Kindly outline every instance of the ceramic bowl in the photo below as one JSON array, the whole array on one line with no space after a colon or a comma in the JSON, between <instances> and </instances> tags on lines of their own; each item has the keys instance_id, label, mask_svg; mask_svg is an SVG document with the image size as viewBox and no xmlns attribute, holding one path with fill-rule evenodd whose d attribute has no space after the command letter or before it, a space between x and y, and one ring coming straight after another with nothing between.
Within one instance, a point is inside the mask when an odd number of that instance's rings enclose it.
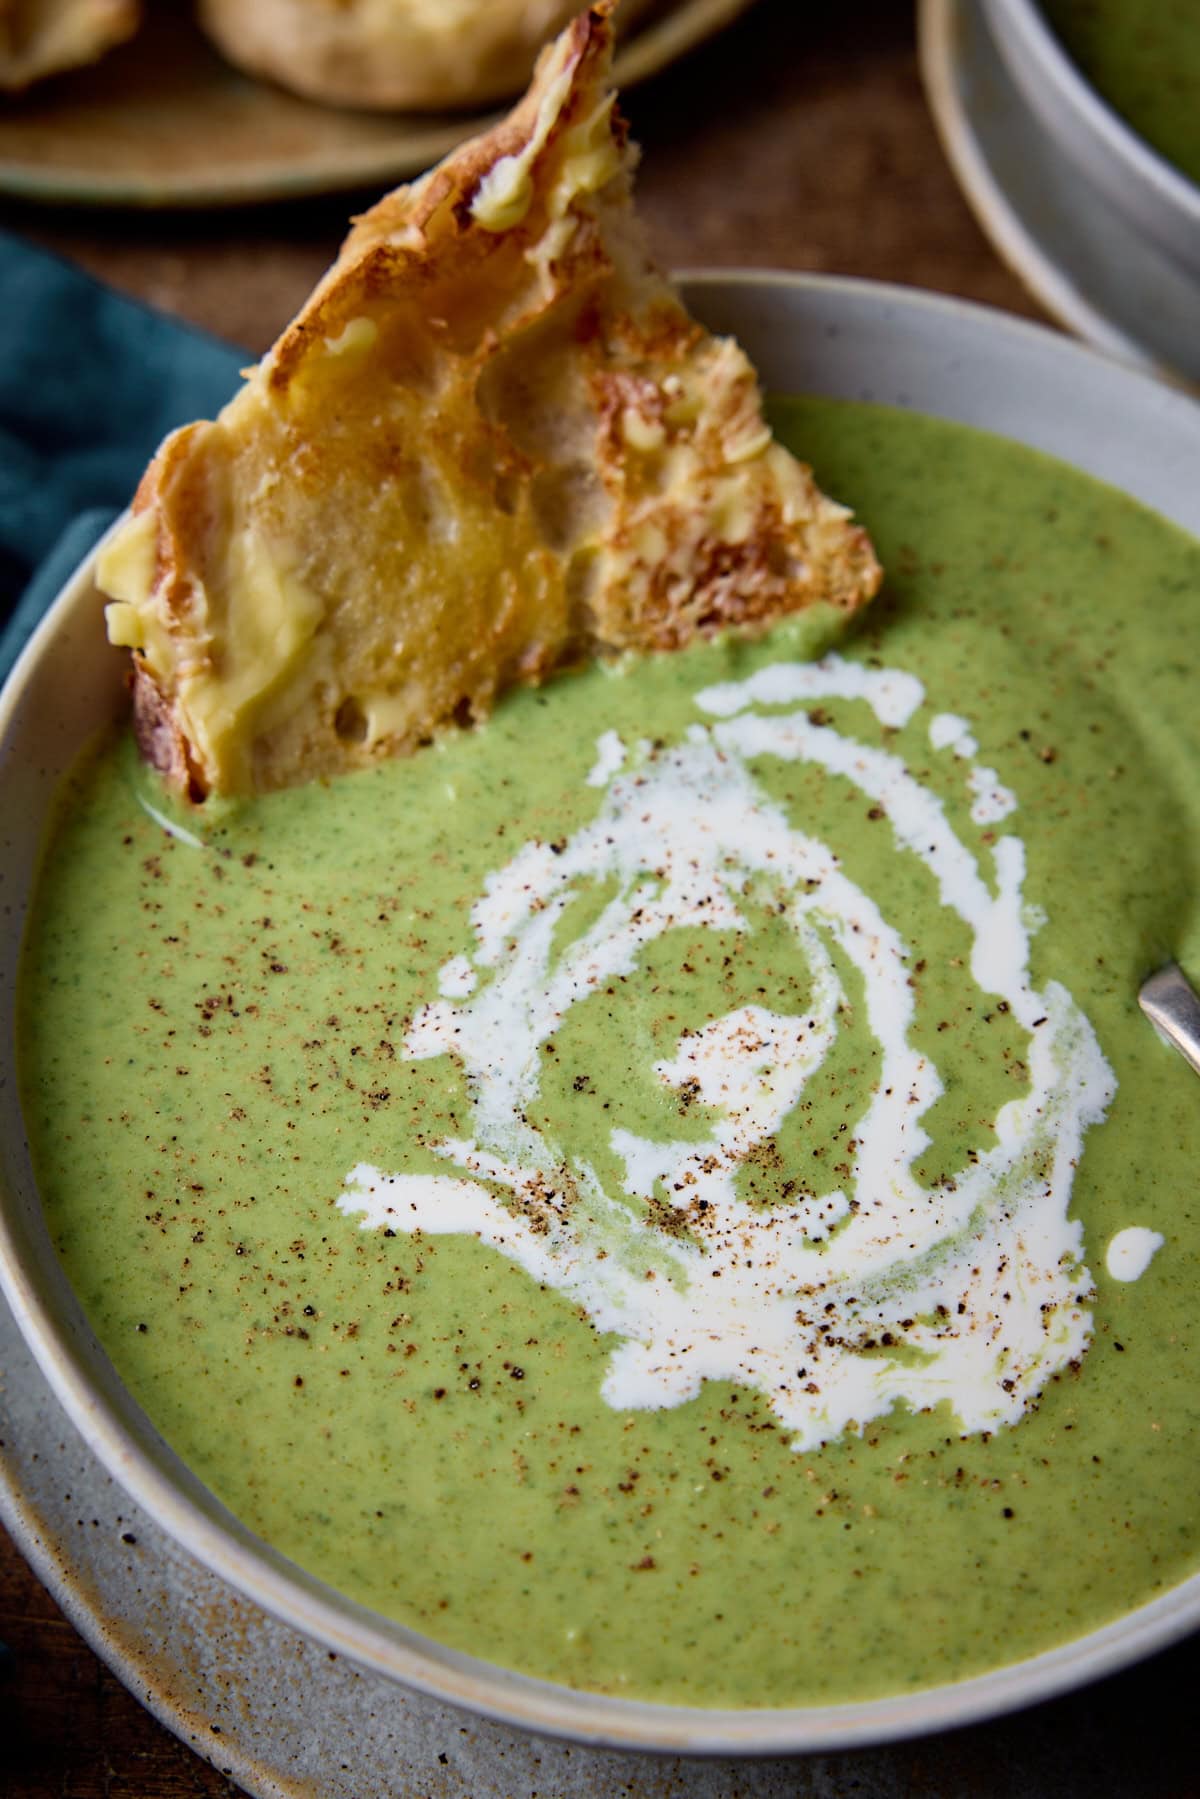
<instances>
[{"instance_id":1,"label":"ceramic bowl","mask_svg":"<svg viewBox=\"0 0 1200 1799\"><path fill-rule=\"evenodd\" d=\"M1169 379L1200 383L1200 279L1149 238L1087 179L1040 120L1009 73L979 0L918 0L918 40L925 93L946 157L975 216L994 247L1051 317L1098 348Z\"/></svg>"},{"instance_id":2,"label":"ceramic bowl","mask_svg":"<svg viewBox=\"0 0 1200 1799\"><path fill-rule=\"evenodd\" d=\"M90 559L70 581L23 655L0 698L0 1276L10 1308L57 1397L98 1458L152 1517L204 1565L276 1616L349 1660L455 1704L540 1732L595 1744L709 1755L766 1755L864 1745L992 1716L1107 1673L1171 1642L1200 1624L1200 1575L1107 1627L1048 1653L954 1685L871 1702L770 1711L701 1710L633 1702L578 1692L509 1672L441 1646L350 1601L302 1572L239 1524L179 1461L125 1392L82 1315L50 1247L30 1166L16 1093L13 1000L22 924L55 783L87 737L122 705L124 658L106 648ZM1039 327L946 299L871 284L800 277L726 274L695 277L686 284L688 301L712 328L737 335L761 369L767 388L890 403L997 431L1067 460L1200 533L1200 410L1182 395Z\"/></svg>"},{"instance_id":3,"label":"ceramic bowl","mask_svg":"<svg viewBox=\"0 0 1200 1799\"><path fill-rule=\"evenodd\" d=\"M1196 277L1200 277L1200 188L1152 149L1102 99L1063 49L1035 0L984 0L988 21L1012 77L1039 120L1092 185L1111 202L1140 235L1150 239Z\"/></svg>"}]
</instances>

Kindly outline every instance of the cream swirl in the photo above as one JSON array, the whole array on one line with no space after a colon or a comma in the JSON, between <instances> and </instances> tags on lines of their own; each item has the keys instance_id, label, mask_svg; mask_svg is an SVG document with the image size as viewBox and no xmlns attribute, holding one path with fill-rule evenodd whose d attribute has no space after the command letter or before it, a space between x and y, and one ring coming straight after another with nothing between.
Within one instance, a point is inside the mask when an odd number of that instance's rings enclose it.
<instances>
[{"instance_id":1,"label":"cream swirl","mask_svg":"<svg viewBox=\"0 0 1200 1799\"><path fill-rule=\"evenodd\" d=\"M472 1134L434 1146L459 1172L443 1176L354 1168L338 1204L369 1227L473 1234L582 1307L599 1331L619 1335L602 1390L614 1407L673 1406L696 1395L707 1378L755 1388L802 1449L863 1426L901 1401L918 1410L947 1400L965 1433L1015 1422L1052 1376L1085 1352L1091 1329L1081 1227L1067 1212L1086 1127L1103 1117L1116 1083L1087 1020L1061 984L1031 985L1023 843L1008 833L988 845L989 869L953 829L943 800L893 752L814 721L806 708L819 698L862 699L888 731L907 725L925 701L920 682L903 671L870 669L832 655L815 664L783 663L696 696L708 719L668 749L601 738L589 782L604 791L596 816L563 844L528 843L490 880L472 912L474 945L442 968L440 995L416 1015L405 1043L408 1057L454 1056L467 1078ZM646 950L671 929L749 932L752 895L772 893L809 981L805 1009L794 1014L747 1002L683 1034L653 1069L660 1086L697 1100L712 1116L702 1139L663 1140L614 1125L608 1143L625 1175L617 1192L586 1157L533 1124L546 1046L576 1004L635 974ZM922 1186L914 1167L931 1140L922 1121L944 1089L934 1061L914 1045L913 963L920 953L872 896L849 878L832 846L796 828L751 768L769 760L814 764L853 784L889 822L896 846L925 864L941 902L968 927L974 985L1003 1003L1027 1039L1028 1088L996 1110L993 1145L935 1184ZM846 980L854 982L879 1059L871 1093L847 1140L841 1185L819 1194L789 1181L778 1204L752 1204L739 1190L739 1172L790 1115L832 1050L851 1003ZM1007 816L1017 801L977 759L968 722L938 714L929 731L934 748L951 747L978 825ZM585 930L562 943L562 917L586 884L611 895Z\"/></svg>"}]
</instances>

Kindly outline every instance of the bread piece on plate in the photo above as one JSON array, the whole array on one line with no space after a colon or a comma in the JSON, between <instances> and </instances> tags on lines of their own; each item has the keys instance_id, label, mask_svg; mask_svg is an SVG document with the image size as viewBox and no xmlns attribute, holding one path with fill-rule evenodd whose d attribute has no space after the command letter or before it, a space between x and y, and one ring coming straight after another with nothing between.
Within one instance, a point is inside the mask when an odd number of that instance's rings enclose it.
<instances>
[{"instance_id":1,"label":"bread piece on plate","mask_svg":"<svg viewBox=\"0 0 1200 1799\"><path fill-rule=\"evenodd\" d=\"M142 20L139 0L0 0L0 91L19 92L44 77L93 62L111 48L133 35Z\"/></svg>"},{"instance_id":2,"label":"bread piece on plate","mask_svg":"<svg viewBox=\"0 0 1200 1799\"><path fill-rule=\"evenodd\" d=\"M352 107L425 109L474 106L512 96L526 86L539 48L572 18L579 0L253 0L200 0L199 22L227 58L241 68L315 100ZM646 0L625 0L620 13L623 27L646 5Z\"/></svg>"},{"instance_id":3,"label":"bread piece on plate","mask_svg":"<svg viewBox=\"0 0 1200 1799\"><path fill-rule=\"evenodd\" d=\"M146 757L193 797L278 788L411 750L446 725L482 719L501 690L593 655L673 648L724 627L755 629L820 600L851 610L875 593L881 574L866 535L767 430L754 371L739 347L696 324L646 255L629 198L634 157L608 85L611 32L604 5L578 17L541 59L532 88L508 119L363 216L309 301L216 421L192 424L167 439L142 480L129 518L99 559L112 641L132 648L136 728Z\"/></svg>"}]
</instances>

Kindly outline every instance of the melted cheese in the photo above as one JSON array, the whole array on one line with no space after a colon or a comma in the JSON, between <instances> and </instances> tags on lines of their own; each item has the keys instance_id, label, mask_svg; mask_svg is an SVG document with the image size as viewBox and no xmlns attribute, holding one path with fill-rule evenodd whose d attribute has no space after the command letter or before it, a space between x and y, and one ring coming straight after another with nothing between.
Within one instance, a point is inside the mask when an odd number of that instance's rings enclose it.
<instances>
[{"instance_id":1,"label":"melted cheese","mask_svg":"<svg viewBox=\"0 0 1200 1799\"><path fill-rule=\"evenodd\" d=\"M497 233L517 227L527 215L534 196L533 170L572 92L571 72L566 70L549 89L540 106L532 135L522 150L499 160L481 183L471 207L472 218L486 230ZM576 198L597 192L621 170L621 154L613 138L611 117L615 96L609 95L583 120L563 135L561 167L547 195L546 208L550 219L559 221Z\"/></svg>"},{"instance_id":2,"label":"melted cheese","mask_svg":"<svg viewBox=\"0 0 1200 1799\"><path fill-rule=\"evenodd\" d=\"M207 761L226 772L226 779L239 786L245 779L254 724L264 701L283 683L321 622L325 608L259 534L248 528L230 535L222 592L209 607L210 651L196 671L180 679L180 697L195 739Z\"/></svg>"},{"instance_id":3,"label":"melted cheese","mask_svg":"<svg viewBox=\"0 0 1200 1799\"><path fill-rule=\"evenodd\" d=\"M148 649L148 636L155 634L155 620L146 603L155 574L157 543L157 519L151 510L128 517L105 543L99 554L96 571L97 582L102 591L114 597L105 610L107 634L112 644L141 651Z\"/></svg>"}]
</instances>

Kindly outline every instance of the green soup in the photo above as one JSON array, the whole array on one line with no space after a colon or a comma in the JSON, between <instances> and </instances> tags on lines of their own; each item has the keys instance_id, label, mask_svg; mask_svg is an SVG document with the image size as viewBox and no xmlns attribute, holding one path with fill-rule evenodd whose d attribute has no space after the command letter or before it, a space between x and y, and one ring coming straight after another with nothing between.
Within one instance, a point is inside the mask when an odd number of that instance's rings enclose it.
<instances>
[{"instance_id":1,"label":"green soup","mask_svg":"<svg viewBox=\"0 0 1200 1799\"><path fill-rule=\"evenodd\" d=\"M31 917L20 990L23 1104L51 1229L73 1284L121 1376L172 1445L238 1516L295 1561L354 1598L462 1650L581 1688L687 1704L786 1706L898 1693L975 1674L1074 1638L1178 1584L1200 1560L1196 1079L1139 1016L1138 981L1171 955L1200 969L1195 693L1200 548L1142 507L1026 449L943 423L866 406L788 401L774 421L872 530L889 582L867 619L828 656L819 621L573 676L506 700L486 727L374 772L185 817L172 811L123 739L90 754L66 786Z\"/></svg>"},{"instance_id":2,"label":"green soup","mask_svg":"<svg viewBox=\"0 0 1200 1799\"><path fill-rule=\"evenodd\" d=\"M1200 183L1200 10L1194 0L1043 0L1044 11L1066 50L1098 93L1149 145L1194 182Z\"/></svg>"}]
</instances>

